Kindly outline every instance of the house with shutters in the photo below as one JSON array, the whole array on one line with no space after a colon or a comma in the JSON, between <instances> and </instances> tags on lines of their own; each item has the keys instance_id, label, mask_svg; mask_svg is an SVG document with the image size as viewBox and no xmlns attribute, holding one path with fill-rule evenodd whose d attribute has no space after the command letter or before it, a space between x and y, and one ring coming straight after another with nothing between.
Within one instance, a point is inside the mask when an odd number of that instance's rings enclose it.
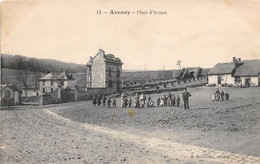
<instances>
[{"instance_id":1,"label":"house with shutters","mask_svg":"<svg viewBox=\"0 0 260 164\"><path fill-rule=\"evenodd\" d=\"M92 55L86 65L86 84L87 92L92 92L90 91L96 92L92 94L102 94L115 93L121 90L122 86L122 66L123 64L121 60L113 55L114 54L106 54L104 50L100 49L99 50L98 52L93 58Z\"/></svg>"},{"instance_id":2,"label":"house with shutters","mask_svg":"<svg viewBox=\"0 0 260 164\"><path fill-rule=\"evenodd\" d=\"M60 87L63 89L70 87L68 88L74 88L76 85L76 81L73 77L73 76L68 74L64 72L60 72L54 73L56 72L52 72L40 78L39 81L40 95L44 94L48 94L53 92L54 91L59 87Z\"/></svg>"},{"instance_id":3,"label":"house with shutters","mask_svg":"<svg viewBox=\"0 0 260 164\"><path fill-rule=\"evenodd\" d=\"M222 85L241 86L245 87L254 86L260 86L260 60L254 59L256 60L241 60L241 58L239 58L233 57L233 61L232 62L224 63L219 63L217 64L209 71L208 76L208 84Z\"/></svg>"}]
</instances>

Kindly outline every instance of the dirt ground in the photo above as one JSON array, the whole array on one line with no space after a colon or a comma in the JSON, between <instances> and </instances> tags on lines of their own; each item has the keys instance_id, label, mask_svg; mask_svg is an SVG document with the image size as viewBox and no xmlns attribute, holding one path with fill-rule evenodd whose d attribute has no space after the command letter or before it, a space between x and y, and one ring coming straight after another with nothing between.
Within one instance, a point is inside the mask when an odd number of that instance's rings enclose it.
<instances>
[{"instance_id":1,"label":"dirt ground","mask_svg":"<svg viewBox=\"0 0 260 164\"><path fill-rule=\"evenodd\" d=\"M62 116L79 122L83 122L102 126L120 130L128 131L133 133L148 134L155 137L162 136L166 139L171 138L172 140L186 144L193 144L205 147L242 154L246 154L260 157L260 110L260 87L250 88L218 88L221 90L227 91L230 95L230 100L214 102L211 99L211 95L216 91L216 87L200 87L198 88L189 88L188 90L192 95L190 98L190 110L182 110L183 102L181 99L181 107L159 107L135 109L136 108L123 108L119 107L115 108L93 107L90 101L76 106L70 106L63 108L54 108L51 110ZM157 96L162 97L165 93L150 95L155 102ZM132 110L136 113L131 119L129 116L128 110ZM117 98L117 105L119 106L121 100ZM181 92L170 92L172 93L181 95Z\"/></svg>"},{"instance_id":2,"label":"dirt ground","mask_svg":"<svg viewBox=\"0 0 260 164\"><path fill-rule=\"evenodd\" d=\"M0 110L1 133L0 140L0 163L237 163L246 161L250 163L256 163L260 162L260 142L259 130L260 88L220 88L220 90L228 91L230 95L230 101L211 102L211 95L215 92L216 88L212 88L201 87L187 89L192 95L190 98L190 110L183 110L182 105L180 108L174 107L159 107L135 109L136 108L123 108L119 107L115 108L93 107L91 101L51 106L45 106L40 108L32 107L23 107L11 110ZM223 155L232 156L229 162L215 159L213 160L209 159L217 156L219 153L223 159ZM154 101L157 97L167 93L156 94L151 95ZM181 92L171 92L175 94L181 94ZM197 155L197 159L192 158ZM202 154L207 156L198 156ZM118 99L117 104L121 101Z\"/></svg>"}]
</instances>

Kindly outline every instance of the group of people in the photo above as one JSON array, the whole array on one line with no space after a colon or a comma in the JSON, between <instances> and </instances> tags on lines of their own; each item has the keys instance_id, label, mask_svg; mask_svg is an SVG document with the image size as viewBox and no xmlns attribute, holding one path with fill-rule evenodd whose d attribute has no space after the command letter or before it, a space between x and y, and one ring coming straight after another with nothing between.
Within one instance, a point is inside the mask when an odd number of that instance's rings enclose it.
<instances>
[{"instance_id":1,"label":"group of people","mask_svg":"<svg viewBox=\"0 0 260 164\"><path fill-rule=\"evenodd\" d=\"M212 101L217 101L222 100L220 101L229 100L229 96L228 92L224 92L222 89L221 93L218 88L216 91L212 96Z\"/></svg>"},{"instance_id":2,"label":"group of people","mask_svg":"<svg viewBox=\"0 0 260 164\"><path fill-rule=\"evenodd\" d=\"M170 93L166 96L165 94L162 98L158 97L157 98L157 105L158 107L175 106L175 104L178 108L180 105L180 96L178 95L172 94L169 92ZM138 108L144 108L145 106L148 108L150 108L154 106L154 103L150 95L148 95L148 96L143 93L140 94L140 96L137 92L136 95L134 97L133 103L133 107ZM108 106L106 107L110 108L112 102L112 106L115 107L116 107L116 99L114 95L112 98L98 95L97 98L95 95L92 102L95 107L97 104L98 108L102 103L104 107ZM121 96L121 108L127 108L125 107L131 108L132 106L132 100L131 96L126 94L127 93L122 93ZM189 109L189 97L192 95L188 92L186 87L185 90L182 94L182 96L184 103L184 109Z\"/></svg>"},{"instance_id":3,"label":"group of people","mask_svg":"<svg viewBox=\"0 0 260 164\"><path fill-rule=\"evenodd\" d=\"M116 107L116 99L114 95L112 98L108 97L107 99L107 97L98 95L97 97L95 96L93 97L92 102L95 107L97 104L98 108L102 103L104 108L105 107L108 106L106 107L110 108L112 102L112 106L115 107Z\"/></svg>"}]
</instances>

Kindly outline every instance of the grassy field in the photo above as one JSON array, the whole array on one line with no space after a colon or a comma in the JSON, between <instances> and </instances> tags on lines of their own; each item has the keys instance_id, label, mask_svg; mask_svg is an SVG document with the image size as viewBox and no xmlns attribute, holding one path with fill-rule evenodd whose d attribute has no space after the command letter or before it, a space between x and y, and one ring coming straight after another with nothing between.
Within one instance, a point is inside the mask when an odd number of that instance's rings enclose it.
<instances>
[{"instance_id":1,"label":"grassy field","mask_svg":"<svg viewBox=\"0 0 260 164\"><path fill-rule=\"evenodd\" d=\"M119 107L115 108L93 107L91 100L81 104L67 106L65 105L50 109L58 114L76 121L89 123L125 131L169 139L179 142L201 146L238 153L243 153L256 156L260 156L260 148L259 144L260 138L259 134L260 128L260 114L259 110L260 108L260 87L250 88L218 88L221 90L227 91L230 95L230 100L214 102L211 99L211 95L215 92L216 88L198 87L200 88L190 88L187 90L191 93L190 102L190 110L183 110L183 101L181 100L181 107L159 107L135 109L136 108L123 108ZM151 95L152 99L155 101L158 96L162 97L165 93ZM181 95L181 92L170 92L172 93ZM120 99L117 100L117 105L120 105ZM130 115L128 114L131 109ZM129 117L131 115L134 117Z\"/></svg>"}]
</instances>

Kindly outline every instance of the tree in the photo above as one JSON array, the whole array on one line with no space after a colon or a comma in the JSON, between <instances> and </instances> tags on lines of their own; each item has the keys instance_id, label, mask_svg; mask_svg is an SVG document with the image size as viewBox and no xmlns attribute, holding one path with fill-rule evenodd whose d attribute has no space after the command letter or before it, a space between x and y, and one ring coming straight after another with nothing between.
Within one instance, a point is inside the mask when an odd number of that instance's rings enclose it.
<instances>
[{"instance_id":1,"label":"tree","mask_svg":"<svg viewBox=\"0 0 260 164\"><path fill-rule=\"evenodd\" d=\"M27 70L22 70L24 71L19 71L19 79L23 86L24 86L25 90L25 97L27 97L27 93L29 78L29 71Z\"/></svg>"}]
</instances>

